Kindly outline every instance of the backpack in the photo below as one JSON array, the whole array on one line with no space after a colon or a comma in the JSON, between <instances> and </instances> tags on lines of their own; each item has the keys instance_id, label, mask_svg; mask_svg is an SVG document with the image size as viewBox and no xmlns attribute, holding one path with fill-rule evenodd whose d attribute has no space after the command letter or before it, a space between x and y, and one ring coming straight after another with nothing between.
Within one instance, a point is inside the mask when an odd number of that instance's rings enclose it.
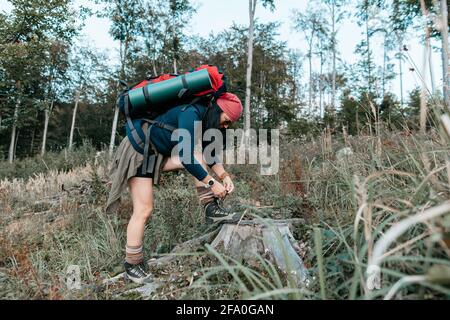
<instances>
[{"instance_id":1,"label":"backpack","mask_svg":"<svg viewBox=\"0 0 450 320\"><path fill-rule=\"evenodd\" d=\"M132 119L140 118L153 119L176 105L193 103L199 101L208 102L218 98L221 95L226 92L226 78L222 72L215 66L211 65L203 65L182 75L172 74L164 74L146 79L131 87L127 87L120 95L117 101L121 114Z\"/></svg>"},{"instance_id":2,"label":"backpack","mask_svg":"<svg viewBox=\"0 0 450 320\"><path fill-rule=\"evenodd\" d=\"M138 152L144 155L144 162L143 171L150 167L149 157L154 156L149 154L150 150L150 129L151 125L163 128L172 131L176 129L170 125L155 121L154 119L177 105L185 104L189 105L198 102L202 102L208 106L219 97L227 91L226 86L226 77L216 66L210 65L203 65L182 75L172 74L162 74L158 76L149 78L129 87L123 82L126 87L116 100L119 107L120 113L124 115L126 122L125 126L127 135L134 149ZM150 124L145 133L141 126L142 121L147 122Z\"/></svg>"}]
</instances>

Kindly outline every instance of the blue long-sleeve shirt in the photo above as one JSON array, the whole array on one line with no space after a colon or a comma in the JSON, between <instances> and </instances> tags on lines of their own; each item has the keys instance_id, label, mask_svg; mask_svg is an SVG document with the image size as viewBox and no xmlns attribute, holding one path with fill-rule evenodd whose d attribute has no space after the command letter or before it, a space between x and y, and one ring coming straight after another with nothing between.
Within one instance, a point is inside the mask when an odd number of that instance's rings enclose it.
<instances>
[{"instance_id":1,"label":"blue long-sleeve shirt","mask_svg":"<svg viewBox=\"0 0 450 320\"><path fill-rule=\"evenodd\" d=\"M178 154L184 167L190 173L197 179L201 181L206 177L208 173L194 157L195 133L195 121L201 121L206 111L206 107L200 104L195 104L191 105L181 105L170 109L162 115L158 116L155 120L162 123L170 125L178 129L185 129L190 135L189 141L183 141L183 134L181 134L172 141L172 132L166 129L154 126L152 126L150 133L150 138L158 152L166 156L170 156L174 147L182 145L184 146L178 150ZM190 153L189 154L183 155L184 150ZM216 162L208 165L212 167ZM202 142L202 150L205 146Z\"/></svg>"}]
</instances>

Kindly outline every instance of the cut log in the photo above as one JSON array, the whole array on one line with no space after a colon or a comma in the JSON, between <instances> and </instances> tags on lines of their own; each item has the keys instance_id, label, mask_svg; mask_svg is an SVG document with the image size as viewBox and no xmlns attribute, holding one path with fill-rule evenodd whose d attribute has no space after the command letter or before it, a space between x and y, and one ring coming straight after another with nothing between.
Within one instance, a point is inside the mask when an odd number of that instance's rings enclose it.
<instances>
[{"instance_id":1,"label":"cut log","mask_svg":"<svg viewBox=\"0 0 450 320\"><path fill-rule=\"evenodd\" d=\"M150 270L160 269L166 269L170 264L175 263L190 253L197 251L209 243L212 248L224 255L252 267L260 266L259 256L269 261L280 270L292 276L295 280L298 287L308 286L309 282L308 272L299 254L300 249L290 230L291 225L304 223L304 219L294 219L280 220L264 219L262 220L243 220L236 224L224 224L214 229L209 229L207 233L178 245L168 254L157 259L153 259L148 262ZM156 281L137 289L130 290L125 293L135 292L148 297L166 280L162 278L155 278ZM103 281L103 286L111 285L123 279L123 273Z\"/></svg>"},{"instance_id":2,"label":"cut log","mask_svg":"<svg viewBox=\"0 0 450 320\"><path fill-rule=\"evenodd\" d=\"M160 258L149 262L151 268L155 267L160 268L175 261L187 253L194 252L203 247L206 243L210 243L211 247L221 253L235 260L242 262L251 267L257 267L260 263L258 255L270 261L281 270L294 276L299 286L308 284L308 273L298 252L301 251L289 228L294 224L304 223L303 219L274 220L270 219L262 220L243 220L236 224L225 224L210 232L197 238L187 241L176 246L171 253Z\"/></svg>"},{"instance_id":3,"label":"cut log","mask_svg":"<svg viewBox=\"0 0 450 320\"><path fill-rule=\"evenodd\" d=\"M221 228L216 228L216 229L208 233L201 236L179 244L172 250L170 254L164 256L158 259L148 262L149 267L159 267L165 264L170 263L177 259L180 255L195 251L206 243L211 242L218 233Z\"/></svg>"},{"instance_id":4,"label":"cut log","mask_svg":"<svg viewBox=\"0 0 450 320\"><path fill-rule=\"evenodd\" d=\"M227 224L223 225L219 233L210 246L225 255L238 261L243 262L250 266L257 266L259 262L258 256L262 257L270 261L281 270L294 276L299 286L308 284L308 273L301 258L297 252L299 248L289 228L290 224L288 220L280 222L275 220L265 221L247 220L237 224Z\"/></svg>"}]
</instances>

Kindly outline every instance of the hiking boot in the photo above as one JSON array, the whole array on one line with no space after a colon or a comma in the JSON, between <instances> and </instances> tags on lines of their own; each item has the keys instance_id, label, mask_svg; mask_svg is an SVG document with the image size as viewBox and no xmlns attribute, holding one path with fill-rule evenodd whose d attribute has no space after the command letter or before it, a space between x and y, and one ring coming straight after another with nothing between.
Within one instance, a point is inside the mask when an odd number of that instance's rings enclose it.
<instances>
[{"instance_id":1,"label":"hiking boot","mask_svg":"<svg viewBox=\"0 0 450 320\"><path fill-rule=\"evenodd\" d=\"M133 283L141 284L150 282L151 278L151 274L147 271L147 267L145 263L143 262L140 263L135 265L124 262L125 274L124 273L125 279L131 280Z\"/></svg>"},{"instance_id":2,"label":"hiking boot","mask_svg":"<svg viewBox=\"0 0 450 320\"><path fill-rule=\"evenodd\" d=\"M207 224L220 223L235 223L239 221L243 214L236 212L232 212L222 206L218 198L214 198L214 200L209 203L205 205L204 209L205 213L205 219Z\"/></svg>"}]
</instances>

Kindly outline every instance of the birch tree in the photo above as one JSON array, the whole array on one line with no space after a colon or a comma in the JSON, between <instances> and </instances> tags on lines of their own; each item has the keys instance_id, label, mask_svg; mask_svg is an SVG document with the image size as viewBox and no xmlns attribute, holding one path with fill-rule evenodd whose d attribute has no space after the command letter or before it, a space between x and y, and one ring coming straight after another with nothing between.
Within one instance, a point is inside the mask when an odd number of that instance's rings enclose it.
<instances>
[{"instance_id":1,"label":"birch tree","mask_svg":"<svg viewBox=\"0 0 450 320\"><path fill-rule=\"evenodd\" d=\"M422 78L421 76L422 84L421 96L420 109L420 131L424 134L426 131L426 123L428 110L427 103L428 97L426 81L426 68L429 61L428 56L431 54L430 49L430 27L428 26L429 18L429 12L427 8L424 0L420 0L420 2L424 23L424 28L425 40L423 44L423 51L422 74Z\"/></svg>"},{"instance_id":2,"label":"birch tree","mask_svg":"<svg viewBox=\"0 0 450 320\"><path fill-rule=\"evenodd\" d=\"M374 92L374 85L375 79L374 72L375 68L371 43L371 39L373 34L373 31L371 27L371 21L373 17L374 0L363 0L358 3L357 8L356 17L358 18L357 22L359 26L364 28L364 34L363 32L364 39L358 44L356 52L362 55L363 59L360 64L366 75L367 91L371 96Z\"/></svg>"},{"instance_id":3,"label":"birch tree","mask_svg":"<svg viewBox=\"0 0 450 320\"><path fill-rule=\"evenodd\" d=\"M66 74L69 66L68 56L69 46L66 42L55 40L49 42L48 46L47 55L48 59L44 70L44 80L46 84L45 89L43 105L44 107L44 125L41 148L41 155L43 156L46 151L46 147L48 128L49 121L53 108L57 96L61 96L62 92L61 88L67 83L67 78Z\"/></svg>"},{"instance_id":4,"label":"birch tree","mask_svg":"<svg viewBox=\"0 0 450 320\"><path fill-rule=\"evenodd\" d=\"M442 80L442 85L444 100L449 106L449 86L450 82L449 69L449 57L448 34L449 26L450 22L448 18L448 4L446 0L419 0L415 1L411 0L399 0L393 2L393 12L391 19L398 34L402 36L408 33L408 28L412 27L421 31L424 36L425 48L430 38L440 38L441 44ZM426 31L422 19L416 19L425 15L429 15L426 27ZM432 60L430 55L428 55L427 63L431 66ZM431 74L431 67L429 69Z\"/></svg>"},{"instance_id":5,"label":"birch tree","mask_svg":"<svg viewBox=\"0 0 450 320\"><path fill-rule=\"evenodd\" d=\"M298 11L294 11L293 17L294 23L294 28L299 32L303 32L307 45L307 54L309 66L309 74L308 97L308 107L310 112L312 112L313 106L313 64L313 58L314 42L317 38L319 34L323 34L327 33L324 30L325 22L322 14L322 10L314 5L309 5L305 13Z\"/></svg>"},{"instance_id":6,"label":"birch tree","mask_svg":"<svg viewBox=\"0 0 450 320\"><path fill-rule=\"evenodd\" d=\"M119 41L120 65L120 71L119 76L121 80L127 81L127 65L129 61L129 50L131 46L136 40L141 29L142 21L142 17L145 12L141 0L98 0L99 3L103 3L105 7L102 11L97 14L101 17L105 17L110 19L112 24L109 31L113 38L115 40ZM114 149L117 126L119 115L119 107L115 105L111 132L111 136L109 148L109 154L112 155Z\"/></svg>"},{"instance_id":7,"label":"birch tree","mask_svg":"<svg viewBox=\"0 0 450 320\"><path fill-rule=\"evenodd\" d=\"M437 22L438 28L441 34L441 39L442 47L441 52L443 73L443 93L444 101L450 112L450 81L449 44L449 38L448 25L449 21L448 14L448 5L447 0L440 0L440 13L439 18Z\"/></svg>"},{"instance_id":8,"label":"birch tree","mask_svg":"<svg viewBox=\"0 0 450 320\"><path fill-rule=\"evenodd\" d=\"M178 63L180 51L182 49L183 35L183 31L189 21L189 19L195 11L195 10L191 5L189 0L170 0L169 5L168 16L167 14L168 20L167 21L169 33L171 36L169 38L171 45L168 47L170 48L169 52L171 56L173 65L173 71L176 75L178 72Z\"/></svg>"},{"instance_id":9,"label":"birch tree","mask_svg":"<svg viewBox=\"0 0 450 320\"><path fill-rule=\"evenodd\" d=\"M404 103L403 77L404 75L403 68L404 52L404 43L406 32L410 23L406 17L404 13L404 7L402 1L392 1L392 13L389 18L393 34L395 37L397 44L397 52L395 55L398 61L398 75L400 91L400 105L403 109Z\"/></svg>"},{"instance_id":10,"label":"birch tree","mask_svg":"<svg viewBox=\"0 0 450 320\"><path fill-rule=\"evenodd\" d=\"M56 40L69 44L77 32L76 13L71 6L72 0L57 0L49 2L42 0L15 0L11 2L14 7L9 16L2 22L1 35L2 52L0 60L0 66L5 70L4 74L9 81L10 97L17 98L9 105L14 105L14 111L11 118L11 135L8 159L11 163L15 157L15 152L17 144L17 130L19 126L26 126L26 114L34 114L33 109L47 99L51 93L49 83L53 83L54 78L49 66L49 57L51 53L51 43Z\"/></svg>"},{"instance_id":11,"label":"birch tree","mask_svg":"<svg viewBox=\"0 0 450 320\"><path fill-rule=\"evenodd\" d=\"M8 154L8 161L9 163L13 163L15 156L16 145L16 141L17 137L16 136L17 124L19 113L19 109L21 105L21 96L20 98L21 91L21 87L20 80L17 84L18 94L17 100L15 105L13 117L12 122L11 136Z\"/></svg>"},{"instance_id":12,"label":"birch tree","mask_svg":"<svg viewBox=\"0 0 450 320\"><path fill-rule=\"evenodd\" d=\"M151 64L152 75L155 76L158 74L158 70L157 65L158 56L161 52L164 42L165 32L163 24L163 18L160 3L153 1L148 1L143 9L145 10L143 18L143 22L140 26L140 32L141 40L146 50L145 53Z\"/></svg>"},{"instance_id":13,"label":"birch tree","mask_svg":"<svg viewBox=\"0 0 450 320\"><path fill-rule=\"evenodd\" d=\"M71 60L71 70L70 68L71 83L74 100L74 107L72 111L72 119L69 137L68 148L70 151L73 147L74 135L76 124L76 120L79 103L83 97L88 100L90 96L94 96L96 91L102 87L101 78L106 67L102 61L106 60L105 56L87 45L73 49Z\"/></svg>"},{"instance_id":14,"label":"birch tree","mask_svg":"<svg viewBox=\"0 0 450 320\"><path fill-rule=\"evenodd\" d=\"M383 39L382 42L382 49L383 61L381 71L381 97L389 96L386 90L389 81L395 78L393 70L394 66L391 62L391 53L396 50L397 46L398 39L393 26L390 21L389 13L392 8L392 4L382 1L374 5L379 9L379 13L373 17L373 27L370 34L377 35L381 35Z\"/></svg>"},{"instance_id":15,"label":"birch tree","mask_svg":"<svg viewBox=\"0 0 450 320\"><path fill-rule=\"evenodd\" d=\"M244 119L245 145L249 148L249 144L251 121L251 114L250 110L251 94L252 77L253 57L254 25L255 27L255 17L257 5L258 0L249 0L249 27L248 31L247 54L246 79L246 89L244 109ZM272 11L275 9L274 0L261 0L263 5L265 8L269 7Z\"/></svg>"},{"instance_id":16,"label":"birch tree","mask_svg":"<svg viewBox=\"0 0 450 320\"><path fill-rule=\"evenodd\" d=\"M334 115L336 108L336 84L337 78L336 63L338 54L337 45L337 35L339 31L339 25L341 21L345 18L346 14L344 10L347 3L348 5L348 0L322 0L326 5L328 10L330 30L329 35L329 40L331 45L332 57L332 77L331 100L331 114Z\"/></svg>"}]
</instances>

